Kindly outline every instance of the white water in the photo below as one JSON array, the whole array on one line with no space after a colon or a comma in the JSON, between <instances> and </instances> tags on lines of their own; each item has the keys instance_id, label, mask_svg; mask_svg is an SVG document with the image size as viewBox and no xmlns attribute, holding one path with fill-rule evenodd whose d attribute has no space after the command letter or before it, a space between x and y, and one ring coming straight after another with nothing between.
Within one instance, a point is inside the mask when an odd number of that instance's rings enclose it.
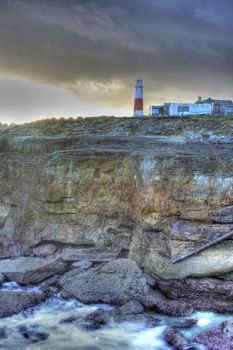
<instances>
[{"instance_id":1,"label":"white water","mask_svg":"<svg viewBox=\"0 0 233 350\"><path fill-rule=\"evenodd\" d=\"M42 304L19 314L5 319L0 319L0 327L7 328L10 332L10 336L5 339L0 339L0 349L15 350L50 350L54 349L59 350L171 350L171 347L168 346L163 339L162 334L166 326L166 321L175 318L153 314L158 318L163 320L163 325L159 327L149 328L142 322L130 322L116 323L112 321L106 326L96 331L87 331L83 329L76 324L68 323L61 324L60 321L69 317L88 314L98 308L111 309L108 305L84 305L75 300L64 300L57 295L51 298ZM198 335L199 333L219 323L231 315L218 315L208 312L197 312L192 316L199 320L197 325L182 331L184 335L191 339ZM37 326L39 331L45 332L49 334L49 339L37 343L32 343L29 339L25 339L19 331L19 326ZM38 292L38 288L22 288L14 283L4 284L2 288L9 290L27 290L31 292Z\"/></svg>"}]
</instances>

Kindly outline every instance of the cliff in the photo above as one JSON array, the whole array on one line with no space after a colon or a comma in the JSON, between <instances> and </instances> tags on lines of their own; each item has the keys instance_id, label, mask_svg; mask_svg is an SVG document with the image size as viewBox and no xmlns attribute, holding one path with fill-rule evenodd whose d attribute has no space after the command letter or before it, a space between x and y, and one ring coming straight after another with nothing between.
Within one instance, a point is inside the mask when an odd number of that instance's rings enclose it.
<instances>
[{"instance_id":1,"label":"cliff","mask_svg":"<svg viewBox=\"0 0 233 350\"><path fill-rule=\"evenodd\" d=\"M194 289L193 281L203 281L202 278L213 277L212 284L221 280L233 281L233 240L229 239L195 256L176 264L171 264L171 259L188 252L201 244L218 237L233 229L233 117L204 118L111 118L102 118L67 120L46 120L0 130L0 258L35 255L35 249L46 244L53 246L62 254L67 254L65 261L83 260L104 261L119 258L129 258L137 263L142 270L158 281L157 286L167 297L176 298L170 294L169 285L180 291L177 280L188 278L188 290ZM106 259L106 251L110 257Z\"/></svg>"}]
</instances>

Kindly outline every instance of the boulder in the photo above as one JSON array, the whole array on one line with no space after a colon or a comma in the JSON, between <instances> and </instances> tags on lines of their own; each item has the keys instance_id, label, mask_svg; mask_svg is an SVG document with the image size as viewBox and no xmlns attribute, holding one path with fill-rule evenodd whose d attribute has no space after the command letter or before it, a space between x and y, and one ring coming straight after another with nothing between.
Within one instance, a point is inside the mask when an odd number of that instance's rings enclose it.
<instances>
[{"instance_id":1,"label":"boulder","mask_svg":"<svg viewBox=\"0 0 233 350\"><path fill-rule=\"evenodd\" d=\"M77 326L85 329L86 330L95 330L108 323L110 319L110 312L102 309L98 309L86 315L81 316L74 316L66 318L60 321L61 324L69 324L71 323L77 325Z\"/></svg>"},{"instance_id":2,"label":"boulder","mask_svg":"<svg viewBox=\"0 0 233 350\"><path fill-rule=\"evenodd\" d=\"M49 244L45 244L39 245L33 248L33 254L36 256L41 257L45 257L54 254L56 250L56 246L54 244L48 243Z\"/></svg>"},{"instance_id":3,"label":"boulder","mask_svg":"<svg viewBox=\"0 0 233 350\"><path fill-rule=\"evenodd\" d=\"M66 283L63 285L63 289L61 293L62 296L67 298L74 297L85 303L97 303L99 302L122 306L127 302L133 300L137 300L145 306L151 306L164 299L163 295L158 291L154 291L148 286L146 277L134 261L127 259L120 259L105 264L82 273L74 275L66 279Z\"/></svg>"},{"instance_id":4,"label":"boulder","mask_svg":"<svg viewBox=\"0 0 233 350\"><path fill-rule=\"evenodd\" d=\"M228 319L230 320L227 320L221 324L205 332L204 332L195 339L198 343L205 345L208 349L215 350L223 349L226 350L232 350L233 348L233 319Z\"/></svg>"},{"instance_id":5,"label":"boulder","mask_svg":"<svg viewBox=\"0 0 233 350\"><path fill-rule=\"evenodd\" d=\"M119 307L118 309L119 313L124 315L128 315L139 314L143 313L144 309L144 308L140 302L136 300L132 300Z\"/></svg>"},{"instance_id":6,"label":"boulder","mask_svg":"<svg viewBox=\"0 0 233 350\"><path fill-rule=\"evenodd\" d=\"M188 277L201 277L218 276L233 271L233 241L229 240L221 242L203 251L180 262L173 264L171 260L171 248L168 247L167 236L164 232L160 232L155 235L147 235L143 232L134 236L131 246L130 258L138 263L138 265L153 275L156 275L163 279L184 279ZM192 250L196 242L175 241L183 246L174 248L176 253L174 254L181 253L185 243L186 253L188 249Z\"/></svg>"},{"instance_id":7,"label":"boulder","mask_svg":"<svg viewBox=\"0 0 233 350\"><path fill-rule=\"evenodd\" d=\"M179 317L180 316L190 316L193 312L193 308L191 304L187 302L178 300L173 300L169 301L165 300L167 301L162 301L156 304L155 309L159 312L167 315Z\"/></svg>"},{"instance_id":8,"label":"boulder","mask_svg":"<svg viewBox=\"0 0 233 350\"><path fill-rule=\"evenodd\" d=\"M114 250L107 248L101 248L103 249L93 247L89 248L74 248L68 247L70 248L64 248L59 252L55 256L63 261L82 261L87 260L91 262L93 261L102 262L107 262L113 260L117 258L119 254L119 250Z\"/></svg>"},{"instance_id":9,"label":"boulder","mask_svg":"<svg viewBox=\"0 0 233 350\"><path fill-rule=\"evenodd\" d=\"M67 269L65 263L58 261L53 257L42 258L40 257L16 257L18 258L0 260L0 273L2 273L6 276L8 280L15 281L20 284L25 285L32 283L38 283L55 274L63 272Z\"/></svg>"},{"instance_id":10,"label":"boulder","mask_svg":"<svg viewBox=\"0 0 233 350\"><path fill-rule=\"evenodd\" d=\"M40 330L39 326L37 325L22 325L18 327L18 329L19 333L26 339L33 343L36 343L47 340L49 338L49 334L47 332Z\"/></svg>"},{"instance_id":11,"label":"boulder","mask_svg":"<svg viewBox=\"0 0 233 350\"><path fill-rule=\"evenodd\" d=\"M176 329L171 327L167 327L164 332L163 334L166 341L169 345L172 345L173 349L178 350L198 350L201 348L196 344L191 343Z\"/></svg>"},{"instance_id":12,"label":"boulder","mask_svg":"<svg viewBox=\"0 0 233 350\"><path fill-rule=\"evenodd\" d=\"M173 279L175 280L161 280L157 282L159 288L164 294L167 298L175 300L178 304L180 301L185 301L195 310L223 312L233 312L233 281L223 281L219 279L215 278L188 278L184 280Z\"/></svg>"},{"instance_id":13,"label":"boulder","mask_svg":"<svg viewBox=\"0 0 233 350\"><path fill-rule=\"evenodd\" d=\"M185 220L181 220L171 219L173 220L168 220L165 226L165 232L167 236L167 246L171 259L174 259L187 253L188 253L203 244L218 238L225 234L226 234L233 230L233 225L227 224L222 225L220 224L206 224L199 222Z\"/></svg>"},{"instance_id":14,"label":"boulder","mask_svg":"<svg viewBox=\"0 0 233 350\"><path fill-rule=\"evenodd\" d=\"M170 327L179 328L188 328L193 326L198 323L198 320L193 318L184 318L182 319L178 318L176 319L166 320L166 324L170 326Z\"/></svg>"},{"instance_id":15,"label":"boulder","mask_svg":"<svg viewBox=\"0 0 233 350\"><path fill-rule=\"evenodd\" d=\"M0 301L1 299L0 308L0 317L8 317L21 312L22 311L30 307L32 307L42 302L48 298L52 295L48 292L42 293L32 293L24 291L1 291L0 289Z\"/></svg>"}]
</instances>

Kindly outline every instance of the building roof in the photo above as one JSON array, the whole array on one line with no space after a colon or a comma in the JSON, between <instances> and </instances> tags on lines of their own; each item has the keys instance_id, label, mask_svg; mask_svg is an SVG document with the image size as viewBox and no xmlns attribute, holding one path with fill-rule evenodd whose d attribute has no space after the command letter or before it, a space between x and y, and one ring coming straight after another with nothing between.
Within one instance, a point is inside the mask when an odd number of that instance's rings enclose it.
<instances>
[{"instance_id":1,"label":"building roof","mask_svg":"<svg viewBox=\"0 0 233 350\"><path fill-rule=\"evenodd\" d=\"M233 105L233 101L231 100L223 100L213 99L209 97L210 98L203 100L195 102L198 103L213 103L219 105Z\"/></svg>"}]
</instances>

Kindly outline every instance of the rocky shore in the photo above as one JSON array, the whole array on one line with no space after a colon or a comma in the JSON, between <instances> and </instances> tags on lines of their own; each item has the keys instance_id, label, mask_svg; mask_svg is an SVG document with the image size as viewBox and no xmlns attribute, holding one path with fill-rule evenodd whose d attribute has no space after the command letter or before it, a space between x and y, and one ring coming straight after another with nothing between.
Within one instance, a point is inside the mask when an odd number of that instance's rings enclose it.
<instances>
[{"instance_id":1,"label":"rocky shore","mask_svg":"<svg viewBox=\"0 0 233 350\"><path fill-rule=\"evenodd\" d=\"M233 230L233 118L141 118L103 118L41 121L0 130L0 284L0 317L7 317L40 303L58 293L65 299L75 298L86 304L101 303L115 306L114 312L94 316L94 327L106 323L109 317L119 318L142 317L148 324L155 325L158 320L149 318L147 312L152 311L175 316L192 316L193 311L202 310L233 314L233 239L229 239L176 264L172 260L196 248ZM201 335L191 343L183 338L176 327L166 327L165 338L175 349L195 349L202 344L212 350L219 349L233 349L233 328L230 320L212 330ZM17 282L23 290L6 290L4 282Z\"/></svg>"}]
</instances>

